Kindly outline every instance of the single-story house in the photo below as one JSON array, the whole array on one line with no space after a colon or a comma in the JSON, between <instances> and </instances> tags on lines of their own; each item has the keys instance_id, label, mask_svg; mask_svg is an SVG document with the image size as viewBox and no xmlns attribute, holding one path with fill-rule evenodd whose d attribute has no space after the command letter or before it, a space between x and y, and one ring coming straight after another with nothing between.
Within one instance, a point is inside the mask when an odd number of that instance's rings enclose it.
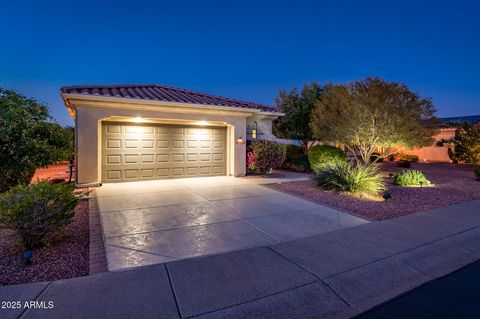
<instances>
[{"instance_id":1,"label":"single-story house","mask_svg":"<svg viewBox=\"0 0 480 319\"><path fill-rule=\"evenodd\" d=\"M245 141L252 138L265 139L276 139L272 134L272 120L283 114L275 107L199 93L181 89L158 85L113 85L111 86L70 86L61 88L61 95L75 123L76 184L82 187L98 186L102 183L172 178L226 175L243 176L246 172L246 148Z\"/></svg>"}]
</instances>

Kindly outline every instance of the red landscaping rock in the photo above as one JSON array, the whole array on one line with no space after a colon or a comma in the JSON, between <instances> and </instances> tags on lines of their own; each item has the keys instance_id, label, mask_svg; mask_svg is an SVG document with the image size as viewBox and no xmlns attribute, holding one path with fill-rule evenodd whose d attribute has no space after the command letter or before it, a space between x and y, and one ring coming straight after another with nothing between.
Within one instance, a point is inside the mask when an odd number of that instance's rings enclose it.
<instances>
[{"instance_id":1,"label":"red landscaping rock","mask_svg":"<svg viewBox=\"0 0 480 319\"><path fill-rule=\"evenodd\" d=\"M402 187L393 185L393 178L388 180L388 173L395 173L405 169L396 166L394 162L385 162L381 166L386 175L388 191L393 198L387 201L370 201L326 191L320 189L311 181L293 182L269 185L270 187L328 206L371 220L382 220L418 212L427 211L432 209L446 206L465 201L480 199L480 182L476 180L472 167L468 165L461 165L445 163L412 163L411 169L422 171L435 187Z\"/></svg>"}]
</instances>

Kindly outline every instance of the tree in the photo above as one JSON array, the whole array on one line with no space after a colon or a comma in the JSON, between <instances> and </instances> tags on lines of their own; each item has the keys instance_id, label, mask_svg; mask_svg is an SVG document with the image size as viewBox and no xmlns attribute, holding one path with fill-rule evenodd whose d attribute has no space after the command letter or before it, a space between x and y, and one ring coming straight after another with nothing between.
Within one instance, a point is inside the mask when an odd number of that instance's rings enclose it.
<instances>
[{"instance_id":1,"label":"tree","mask_svg":"<svg viewBox=\"0 0 480 319\"><path fill-rule=\"evenodd\" d=\"M28 184L32 177L37 167L42 167L57 161L71 158L73 151L73 142L72 133L52 121L47 106L33 99L28 98L11 90L0 89L0 193L5 191L18 184Z\"/></svg>"},{"instance_id":2,"label":"tree","mask_svg":"<svg viewBox=\"0 0 480 319\"><path fill-rule=\"evenodd\" d=\"M312 130L309 125L313 110L327 86L322 86L315 82L309 84L305 84L300 92L295 86L289 93L285 90L280 90L279 95L275 99L276 105L281 109L285 116L279 118L274 121L274 132L278 137L290 139L300 140L304 154L307 154L310 148L313 144L314 138Z\"/></svg>"},{"instance_id":3,"label":"tree","mask_svg":"<svg viewBox=\"0 0 480 319\"><path fill-rule=\"evenodd\" d=\"M435 109L430 99L421 97L416 93L410 91L406 85L394 82L388 82L380 78L367 78L366 80L354 82L344 85L332 85L321 97L315 108L310 125L316 139L331 142L343 143L357 159L369 164L373 153L381 151L381 156L375 157L379 159L392 154L392 149L402 147L411 148L431 145L438 125L438 119L434 116Z\"/></svg>"},{"instance_id":4,"label":"tree","mask_svg":"<svg viewBox=\"0 0 480 319\"><path fill-rule=\"evenodd\" d=\"M469 163L477 165L480 165L480 122L472 125L465 125L457 129L453 140L454 148L454 160L456 161Z\"/></svg>"}]
</instances>

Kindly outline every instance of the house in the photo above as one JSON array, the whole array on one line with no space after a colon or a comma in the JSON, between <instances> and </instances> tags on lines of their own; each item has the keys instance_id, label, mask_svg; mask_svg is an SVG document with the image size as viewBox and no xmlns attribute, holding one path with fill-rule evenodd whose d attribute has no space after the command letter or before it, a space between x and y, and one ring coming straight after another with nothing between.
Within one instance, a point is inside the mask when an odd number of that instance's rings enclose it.
<instances>
[{"instance_id":1,"label":"house","mask_svg":"<svg viewBox=\"0 0 480 319\"><path fill-rule=\"evenodd\" d=\"M107 182L119 182L171 178L225 175L240 176L245 175L246 139L254 137L262 139L274 139L272 132L272 120L283 114L275 107L199 93L181 89L158 85L113 85L111 86L70 86L61 88L61 95L75 123L76 184L81 187L98 186Z\"/></svg>"}]
</instances>

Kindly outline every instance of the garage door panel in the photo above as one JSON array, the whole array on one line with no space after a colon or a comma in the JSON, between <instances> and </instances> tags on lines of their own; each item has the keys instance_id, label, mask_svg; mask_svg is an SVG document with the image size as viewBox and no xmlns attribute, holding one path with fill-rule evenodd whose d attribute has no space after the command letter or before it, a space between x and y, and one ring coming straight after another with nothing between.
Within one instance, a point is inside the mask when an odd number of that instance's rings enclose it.
<instances>
[{"instance_id":1,"label":"garage door panel","mask_svg":"<svg viewBox=\"0 0 480 319\"><path fill-rule=\"evenodd\" d=\"M106 144L106 148L109 149L121 149L122 142L121 139L107 139Z\"/></svg>"},{"instance_id":2,"label":"garage door panel","mask_svg":"<svg viewBox=\"0 0 480 319\"><path fill-rule=\"evenodd\" d=\"M154 147L154 140L150 140L142 139L141 142L141 148L144 149L153 149Z\"/></svg>"},{"instance_id":3,"label":"garage door panel","mask_svg":"<svg viewBox=\"0 0 480 319\"><path fill-rule=\"evenodd\" d=\"M139 164L139 154L125 154L124 157L124 163L127 164Z\"/></svg>"},{"instance_id":4,"label":"garage door panel","mask_svg":"<svg viewBox=\"0 0 480 319\"><path fill-rule=\"evenodd\" d=\"M223 175L225 174L224 167L225 166L212 166L212 173L215 174Z\"/></svg>"},{"instance_id":5,"label":"garage door panel","mask_svg":"<svg viewBox=\"0 0 480 319\"><path fill-rule=\"evenodd\" d=\"M172 143L172 149L183 149L185 145L185 141L183 140L173 140Z\"/></svg>"},{"instance_id":6,"label":"garage door panel","mask_svg":"<svg viewBox=\"0 0 480 319\"><path fill-rule=\"evenodd\" d=\"M185 154L181 153L182 154L174 153L173 153L171 157L172 158L172 162L175 163L184 163L185 161Z\"/></svg>"},{"instance_id":7,"label":"garage door panel","mask_svg":"<svg viewBox=\"0 0 480 319\"><path fill-rule=\"evenodd\" d=\"M144 164L151 164L155 163L155 154L141 154L141 163Z\"/></svg>"},{"instance_id":8,"label":"garage door panel","mask_svg":"<svg viewBox=\"0 0 480 319\"><path fill-rule=\"evenodd\" d=\"M178 126L172 125L136 125L124 123L104 123L102 131L102 182L113 182L154 179L223 175L226 173L225 146L226 129L222 128Z\"/></svg>"},{"instance_id":9,"label":"garage door panel","mask_svg":"<svg viewBox=\"0 0 480 319\"><path fill-rule=\"evenodd\" d=\"M124 141L124 145L125 149L128 149L139 148L139 140L137 139L125 139Z\"/></svg>"},{"instance_id":10,"label":"garage door panel","mask_svg":"<svg viewBox=\"0 0 480 319\"><path fill-rule=\"evenodd\" d=\"M157 140L157 148L162 149L168 149L169 147L169 141L167 140L162 140L164 139L160 140L161 139Z\"/></svg>"},{"instance_id":11,"label":"garage door panel","mask_svg":"<svg viewBox=\"0 0 480 319\"><path fill-rule=\"evenodd\" d=\"M121 164L121 154L111 154L106 156L106 164L111 164L115 165L117 164Z\"/></svg>"},{"instance_id":12,"label":"garage door panel","mask_svg":"<svg viewBox=\"0 0 480 319\"><path fill-rule=\"evenodd\" d=\"M156 171L156 178L169 178L171 176L169 168L157 168Z\"/></svg>"},{"instance_id":13,"label":"garage door panel","mask_svg":"<svg viewBox=\"0 0 480 319\"><path fill-rule=\"evenodd\" d=\"M170 159L168 158L170 158L170 154L157 154L157 163L169 163Z\"/></svg>"},{"instance_id":14,"label":"garage door panel","mask_svg":"<svg viewBox=\"0 0 480 319\"><path fill-rule=\"evenodd\" d=\"M210 148L210 140L200 140L200 148Z\"/></svg>"},{"instance_id":15,"label":"garage door panel","mask_svg":"<svg viewBox=\"0 0 480 319\"><path fill-rule=\"evenodd\" d=\"M184 167L174 167L172 168L171 169L171 174L176 177L181 177L185 176L185 172L186 168Z\"/></svg>"},{"instance_id":16,"label":"garage door panel","mask_svg":"<svg viewBox=\"0 0 480 319\"><path fill-rule=\"evenodd\" d=\"M185 132L184 128L178 127L171 127L170 130L170 134L175 135L182 135L182 137L185 133Z\"/></svg>"},{"instance_id":17,"label":"garage door panel","mask_svg":"<svg viewBox=\"0 0 480 319\"><path fill-rule=\"evenodd\" d=\"M106 173L106 177L107 181L121 181L122 179L122 171L120 170L108 170Z\"/></svg>"},{"instance_id":18,"label":"garage door panel","mask_svg":"<svg viewBox=\"0 0 480 319\"><path fill-rule=\"evenodd\" d=\"M216 141L212 141L212 147L216 149L222 149L224 148L224 144L223 141L217 140Z\"/></svg>"}]
</instances>

